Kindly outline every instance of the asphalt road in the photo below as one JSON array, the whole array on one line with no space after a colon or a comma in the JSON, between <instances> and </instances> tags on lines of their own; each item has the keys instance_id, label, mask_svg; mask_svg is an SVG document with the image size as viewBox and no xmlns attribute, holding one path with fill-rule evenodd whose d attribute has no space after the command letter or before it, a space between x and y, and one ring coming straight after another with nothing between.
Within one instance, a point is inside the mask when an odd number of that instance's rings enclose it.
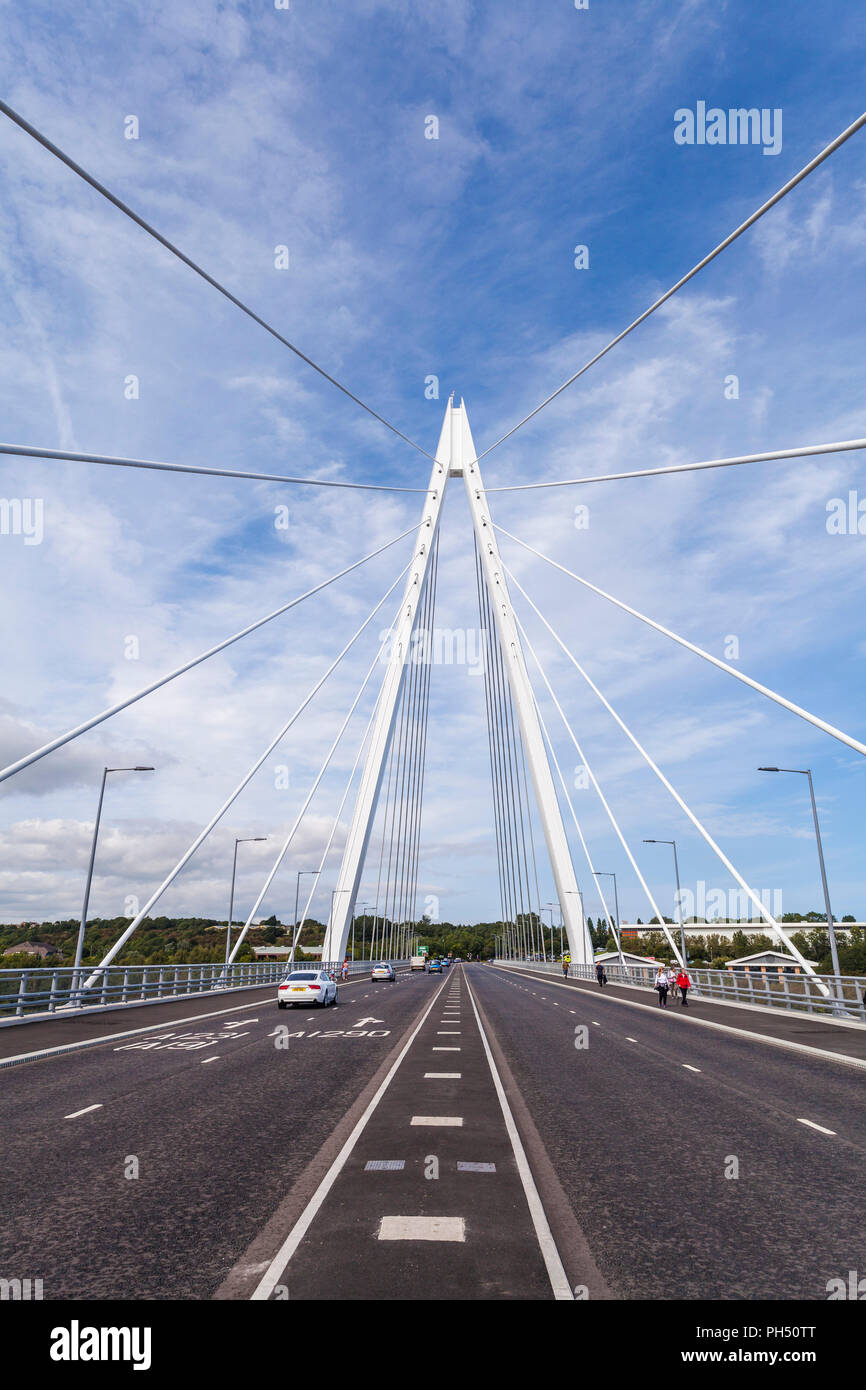
<instances>
[{"instance_id":1,"label":"asphalt road","mask_svg":"<svg viewBox=\"0 0 866 1390\"><path fill-rule=\"evenodd\" d=\"M480 965L467 973L504 1052L570 1206L615 1297L631 1299L827 1299L827 1281L866 1267L866 1240L862 1210L862 1176L866 1145L862 1070L696 1026L656 1007L632 1008L606 992L580 989Z\"/></svg>"},{"instance_id":2,"label":"asphalt road","mask_svg":"<svg viewBox=\"0 0 866 1390\"><path fill-rule=\"evenodd\" d=\"M184 1024L163 1014L165 1026L137 1036L0 1070L0 1121L4 1160L0 1168L0 1278L42 1278L45 1299L207 1299L321 1148L437 985L437 978L420 973L399 976L397 983L354 981L340 987L338 1008L277 1011L275 986L255 998L232 996L214 1002L214 1017ZM141 1026L141 1011L111 1015L112 1033ZM208 1013L207 1005L159 1006L182 1018ZM15 1029L17 1051L28 1050L28 1028ZM289 1033L287 1046L278 1047L278 1027Z\"/></svg>"},{"instance_id":3,"label":"asphalt road","mask_svg":"<svg viewBox=\"0 0 866 1390\"><path fill-rule=\"evenodd\" d=\"M274 989L191 1004L150 1007L78 1026L96 1045L0 1069L0 1121L5 1159L0 1172L0 1278L42 1278L45 1299L488 1299L826 1299L828 1281L866 1268L861 1189L866 1140L862 1069L706 1027L659 1010L645 994L637 1001L548 978L472 964L440 976L404 975L395 983L348 982L337 1009L277 1011ZM14 1029L16 1052L35 1050L59 1035L51 1023Z\"/></svg>"}]
</instances>

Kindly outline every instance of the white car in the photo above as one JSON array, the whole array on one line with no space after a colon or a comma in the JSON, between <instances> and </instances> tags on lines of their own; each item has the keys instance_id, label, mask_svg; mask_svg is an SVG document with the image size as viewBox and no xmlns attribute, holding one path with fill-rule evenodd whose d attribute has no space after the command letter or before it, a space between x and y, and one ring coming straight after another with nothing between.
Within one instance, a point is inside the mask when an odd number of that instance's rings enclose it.
<instances>
[{"instance_id":1,"label":"white car","mask_svg":"<svg viewBox=\"0 0 866 1390\"><path fill-rule=\"evenodd\" d=\"M371 981L384 980L394 982L396 978L395 972L392 966L388 963L383 962L373 966L371 973Z\"/></svg>"},{"instance_id":2,"label":"white car","mask_svg":"<svg viewBox=\"0 0 866 1390\"><path fill-rule=\"evenodd\" d=\"M326 971L296 969L285 976L278 986L278 1008L283 1009L289 1006L301 1005L308 1007L313 1004L323 1007L337 1003L337 983Z\"/></svg>"}]
</instances>

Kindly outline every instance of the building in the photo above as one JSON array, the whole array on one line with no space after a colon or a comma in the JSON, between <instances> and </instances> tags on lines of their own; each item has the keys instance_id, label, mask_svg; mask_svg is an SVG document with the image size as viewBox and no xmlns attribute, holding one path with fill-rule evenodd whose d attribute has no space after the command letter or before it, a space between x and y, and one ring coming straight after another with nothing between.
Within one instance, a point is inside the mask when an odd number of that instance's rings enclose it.
<instances>
[{"instance_id":1,"label":"building","mask_svg":"<svg viewBox=\"0 0 866 1390\"><path fill-rule=\"evenodd\" d=\"M58 954L57 948L46 943L29 941L15 944L5 949L2 953L4 957L19 954L25 954L44 959L49 956Z\"/></svg>"},{"instance_id":2,"label":"building","mask_svg":"<svg viewBox=\"0 0 866 1390\"><path fill-rule=\"evenodd\" d=\"M267 945L253 948L253 954L257 960L268 961L288 960L292 952L292 946ZM299 945L296 949L308 958L321 959L323 946L309 946Z\"/></svg>"},{"instance_id":3,"label":"building","mask_svg":"<svg viewBox=\"0 0 866 1390\"><path fill-rule=\"evenodd\" d=\"M803 974L802 968L795 958L785 953L770 949L766 949L751 955L737 958L728 962L726 966L727 970L736 972L760 974ZM809 963L817 966L817 961Z\"/></svg>"}]
</instances>

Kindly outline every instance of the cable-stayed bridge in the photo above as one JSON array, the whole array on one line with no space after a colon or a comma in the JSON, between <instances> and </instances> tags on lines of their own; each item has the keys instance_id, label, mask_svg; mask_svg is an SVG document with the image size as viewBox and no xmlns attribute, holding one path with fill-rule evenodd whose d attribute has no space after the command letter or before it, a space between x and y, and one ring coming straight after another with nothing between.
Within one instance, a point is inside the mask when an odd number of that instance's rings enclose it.
<instances>
[{"instance_id":1,"label":"cable-stayed bridge","mask_svg":"<svg viewBox=\"0 0 866 1390\"><path fill-rule=\"evenodd\" d=\"M863 981L819 973L597 683L502 555L524 553L558 573L562 594L587 590L848 750L864 756L865 743L550 557L496 521L497 493L737 468L866 449L863 437L614 473L486 487L481 464L775 207L866 124L862 115L548 397L479 453L463 398L448 400L437 445L418 444L318 363L24 117L0 100L0 113L290 353L430 465L427 488L287 475L3 442L0 454L86 465L416 495L416 522L312 587L0 769L4 783L273 622L387 553L395 568L389 586L184 849L99 962L83 959L98 816L75 960L69 967L0 972L0 1068L6 1075L13 1172L36 1172L51 1214L18 1206L17 1261L41 1245L55 1297L116 1297L130 1278L137 1297L189 1297L173 1247L192 1180L201 1192L196 1296L225 1299L449 1297L589 1299L639 1296L651 1279L656 1205L681 1201L666 1188L668 1115L689 1116L679 1158L704 1184L688 1218L716 1262L663 1271L660 1297L825 1297L820 1271L852 1268L859 1255L850 1198L866 1132L849 1100L866 1060ZM483 700L499 935L496 963L447 964L444 978L407 969L419 928L434 629L444 500L452 488L463 490L473 535L475 596L483 654ZM550 638L775 937L786 961L776 981L692 971L639 866L631 845L528 629ZM124 964L124 951L204 843L343 663L358 658L357 690L222 962L200 970ZM372 919L369 961L354 959L338 991L340 1028L324 1028L324 1014L275 1015L275 986L284 969L250 967L239 959L354 716L371 691L375 701L293 927L293 954L336 845L340 854L322 951L325 970L343 965L360 901ZM575 750L652 916L667 939L680 994L674 1005L646 965L626 959L618 918L555 750L564 737ZM99 1263L94 1246L70 1273L60 1256L79 1218L50 1171L52 1155L95 1188L103 1156L115 1150L144 1158L159 1186L139 1188L153 1238L131 1253L123 1244L123 1197L109 1203L98 1244L123 1253ZM750 1220L790 1222L778 1203L794 1168L821 1187L824 1205L796 1212L810 1260L787 1257L771 1272L744 1261L727 1236L731 1193L740 1192ZM258 1172L280 1171L281 1185L266 1213L236 1205L235 1166L251 1133ZM599 980L579 882L591 882L616 948ZM542 929L541 881L552 881L568 952L554 962ZM611 1173L609 1156L632 1126L645 1126L640 1177ZM290 1094L288 1121L262 1105L282 1087ZM725 1188L733 1158L753 1179L748 1189ZM380 958L397 963L394 981L376 983L369 968ZM190 1150L188 1170L171 1170L172 1153ZM373 620L388 623L386 642L371 640ZM215 1176L214 1154L232 1158ZM828 929L836 945L825 877Z\"/></svg>"}]
</instances>

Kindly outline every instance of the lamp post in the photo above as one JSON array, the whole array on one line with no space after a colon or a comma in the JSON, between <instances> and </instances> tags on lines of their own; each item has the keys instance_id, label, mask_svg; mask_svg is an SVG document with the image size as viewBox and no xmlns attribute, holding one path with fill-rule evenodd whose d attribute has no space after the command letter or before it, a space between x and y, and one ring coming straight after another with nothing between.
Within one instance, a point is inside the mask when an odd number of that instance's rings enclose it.
<instances>
[{"instance_id":1,"label":"lamp post","mask_svg":"<svg viewBox=\"0 0 866 1390\"><path fill-rule=\"evenodd\" d=\"M356 907L352 917L352 961L355 962L355 922L357 914L357 909L358 905L356 903ZM371 904L362 904L360 905L364 910L365 915ZM362 927L362 960L363 958L363 936L365 924Z\"/></svg>"},{"instance_id":2,"label":"lamp post","mask_svg":"<svg viewBox=\"0 0 866 1390\"><path fill-rule=\"evenodd\" d=\"M551 935L554 931L553 920L553 907L559 908L560 921L559 925L560 937L560 960L562 960L563 954L563 925L561 907L558 901L544 905L551 910Z\"/></svg>"},{"instance_id":3,"label":"lamp post","mask_svg":"<svg viewBox=\"0 0 866 1390\"><path fill-rule=\"evenodd\" d=\"M625 965L623 952L621 942L621 935L616 878L615 872L609 871L599 871L593 870L593 873L596 878L600 876L609 876L613 879L615 900L615 911L616 929L614 933L619 955L621 968L625 971Z\"/></svg>"},{"instance_id":4,"label":"lamp post","mask_svg":"<svg viewBox=\"0 0 866 1390\"><path fill-rule=\"evenodd\" d=\"M246 837L240 838L236 837L234 843L233 866L232 870L229 911L226 940L225 963L227 968L229 964L231 931L233 922L233 909L238 845L241 843L265 841L268 837Z\"/></svg>"},{"instance_id":5,"label":"lamp post","mask_svg":"<svg viewBox=\"0 0 866 1390\"><path fill-rule=\"evenodd\" d=\"M681 938L681 950L684 968L687 968L688 962L685 937L678 866L676 840L666 840L644 839L643 843L659 843L668 844L673 847L673 852L677 893L676 899Z\"/></svg>"},{"instance_id":6,"label":"lamp post","mask_svg":"<svg viewBox=\"0 0 866 1390\"><path fill-rule=\"evenodd\" d=\"M299 934L298 921L299 893L299 878L305 874L318 874L320 870L305 870L303 871L298 871L296 877L296 889L294 919L294 930L292 948L290 961L294 962L294 953L296 941Z\"/></svg>"},{"instance_id":7,"label":"lamp post","mask_svg":"<svg viewBox=\"0 0 866 1390\"><path fill-rule=\"evenodd\" d=\"M817 810L812 778L811 769L788 769L773 767L760 767L758 771L771 772L785 772L806 775L808 780L824 898L833 969L837 982L834 995L841 991L841 985L838 984L838 978L841 974L835 928L832 914Z\"/></svg>"},{"instance_id":8,"label":"lamp post","mask_svg":"<svg viewBox=\"0 0 866 1390\"><path fill-rule=\"evenodd\" d=\"M73 994L77 994L89 902L95 859L96 850L107 777L112 772L147 772L154 771L154 767L136 766L135 767L115 768L104 767L99 795L93 835L81 918L75 952L72 989Z\"/></svg>"}]
</instances>

